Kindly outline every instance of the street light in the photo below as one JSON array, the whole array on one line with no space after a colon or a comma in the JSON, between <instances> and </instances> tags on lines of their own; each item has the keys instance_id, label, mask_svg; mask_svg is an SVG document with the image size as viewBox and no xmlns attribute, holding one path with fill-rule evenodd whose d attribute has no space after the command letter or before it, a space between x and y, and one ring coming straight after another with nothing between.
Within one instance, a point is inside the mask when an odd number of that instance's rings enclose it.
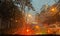
<instances>
[{"instance_id":1,"label":"street light","mask_svg":"<svg viewBox=\"0 0 60 36\"><path fill-rule=\"evenodd\" d=\"M31 30L28 29L25 31L29 32Z\"/></svg>"},{"instance_id":2,"label":"street light","mask_svg":"<svg viewBox=\"0 0 60 36\"><path fill-rule=\"evenodd\" d=\"M29 15L27 16L31 18L33 16L31 14L27 14Z\"/></svg>"},{"instance_id":3,"label":"street light","mask_svg":"<svg viewBox=\"0 0 60 36\"><path fill-rule=\"evenodd\" d=\"M51 7L50 9L50 13L53 17L58 11L56 7L55 7Z\"/></svg>"},{"instance_id":4,"label":"street light","mask_svg":"<svg viewBox=\"0 0 60 36\"><path fill-rule=\"evenodd\" d=\"M36 29L40 29L40 28L37 24L35 27Z\"/></svg>"},{"instance_id":5,"label":"street light","mask_svg":"<svg viewBox=\"0 0 60 36\"><path fill-rule=\"evenodd\" d=\"M27 20L27 23L31 23L32 22L31 18L32 20L32 15L31 14L27 14L26 18L27 16L26 20L27 18L26 22Z\"/></svg>"},{"instance_id":6,"label":"street light","mask_svg":"<svg viewBox=\"0 0 60 36\"><path fill-rule=\"evenodd\" d=\"M55 8L53 8L50 10L54 12L55 10Z\"/></svg>"},{"instance_id":7,"label":"street light","mask_svg":"<svg viewBox=\"0 0 60 36\"><path fill-rule=\"evenodd\" d=\"M50 11L55 13L56 11L57 13L57 8L55 7L51 7Z\"/></svg>"}]
</instances>

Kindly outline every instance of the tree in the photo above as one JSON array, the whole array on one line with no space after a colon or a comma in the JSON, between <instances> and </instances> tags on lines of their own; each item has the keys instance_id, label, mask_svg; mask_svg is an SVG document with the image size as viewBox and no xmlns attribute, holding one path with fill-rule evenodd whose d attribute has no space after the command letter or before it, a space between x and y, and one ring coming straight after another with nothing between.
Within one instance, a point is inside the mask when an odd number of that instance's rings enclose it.
<instances>
[{"instance_id":1,"label":"tree","mask_svg":"<svg viewBox=\"0 0 60 36\"><path fill-rule=\"evenodd\" d=\"M60 11L60 3L56 2L58 3L53 4L50 8L55 6L56 8L57 6L56 10L58 11L53 11L57 13L55 14L52 16L52 14L49 18L48 16L48 20L47 20L43 23L46 23L50 25L55 23L56 22L60 22L60 18L59 20L60 16L60 13L59 15Z\"/></svg>"},{"instance_id":2,"label":"tree","mask_svg":"<svg viewBox=\"0 0 60 36\"><path fill-rule=\"evenodd\" d=\"M0 32L4 34L7 34L7 33L9 34L9 33L14 33L16 30L13 30L17 28L18 29L19 26L23 25L23 23L25 20L23 20L24 19L24 14L22 13L22 11L25 11L25 6L28 6L30 8L30 6L29 5L31 5L29 0L29 4L27 4L28 2L27 2L28 0L26 0L24 1L24 0L15 0L14 2L13 0L4 0L3 2L1 1L1 4L0 4L0 15L1 15L1 19L2 19L1 25L0 24L1 28L0 28ZM14 5L17 4L18 5L18 4L23 7L20 7L21 8L21 10L18 9L18 6ZM17 2L16 4L15 2ZM10 31L8 31L9 29ZM19 21L19 22L16 22ZM32 6L31 7L32 7ZM17 27L18 26L18 27Z\"/></svg>"},{"instance_id":3,"label":"tree","mask_svg":"<svg viewBox=\"0 0 60 36\"><path fill-rule=\"evenodd\" d=\"M35 10L34 9L34 8L31 3L32 0L17 0L13 1L13 2L20 5L21 10L24 10L26 5L28 8L29 9Z\"/></svg>"}]
</instances>

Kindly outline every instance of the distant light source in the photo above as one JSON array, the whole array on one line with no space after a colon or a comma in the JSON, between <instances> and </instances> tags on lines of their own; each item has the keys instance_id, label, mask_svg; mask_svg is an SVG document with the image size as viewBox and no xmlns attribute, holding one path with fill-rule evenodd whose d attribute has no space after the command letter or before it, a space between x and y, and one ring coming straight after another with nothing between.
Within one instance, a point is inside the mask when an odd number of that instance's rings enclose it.
<instances>
[{"instance_id":1,"label":"distant light source","mask_svg":"<svg viewBox=\"0 0 60 36\"><path fill-rule=\"evenodd\" d=\"M29 29L25 30L28 32L29 32Z\"/></svg>"},{"instance_id":2,"label":"distant light source","mask_svg":"<svg viewBox=\"0 0 60 36\"><path fill-rule=\"evenodd\" d=\"M18 22L16 19L15 22Z\"/></svg>"},{"instance_id":3,"label":"distant light source","mask_svg":"<svg viewBox=\"0 0 60 36\"><path fill-rule=\"evenodd\" d=\"M34 33L32 29L28 28L26 30L25 29L23 33L26 35L30 35Z\"/></svg>"},{"instance_id":4,"label":"distant light source","mask_svg":"<svg viewBox=\"0 0 60 36\"><path fill-rule=\"evenodd\" d=\"M56 12L58 10L54 7L52 8L51 9L52 12Z\"/></svg>"},{"instance_id":5,"label":"distant light source","mask_svg":"<svg viewBox=\"0 0 60 36\"><path fill-rule=\"evenodd\" d=\"M34 27L37 29L41 28L37 25L37 26Z\"/></svg>"},{"instance_id":6,"label":"distant light source","mask_svg":"<svg viewBox=\"0 0 60 36\"><path fill-rule=\"evenodd\" d=\"M29 13L28 16L28 17L32 17Z\"/></svg>"},{"instance_id":7,"label":"distant light source","mask_svg":"<svg viewBox=\"0 0 60 36\"><path fill-rule=\"evenodd\" d=\"M56 9L52 8L52 12L53 11Z\"/></svg>"},{"instance_id":8,"label":"distant light source","mask_svg":"<svg viewBox=\"0 0 60 36\"><path fill-rule=\"evenodd\" d=\"M48 34L52 33L52 29L49 29L47 30Z\"/></svg>"},{"instance_id":9,"label":"distant light source","mask_svg":"<svg viewBox=\"0 0 60 36\"><path fill-rule=\"evenodd\" d=\"M56 7L51 7L50 12L50 13L53 17L58 11Z\"/></svg>"}]
</instances>

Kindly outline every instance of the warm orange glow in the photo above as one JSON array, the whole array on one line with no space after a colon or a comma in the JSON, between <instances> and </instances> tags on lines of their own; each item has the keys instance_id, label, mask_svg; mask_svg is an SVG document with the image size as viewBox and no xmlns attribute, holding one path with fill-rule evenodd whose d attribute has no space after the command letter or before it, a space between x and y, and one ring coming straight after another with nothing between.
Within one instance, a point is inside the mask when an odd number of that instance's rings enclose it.
<instances>
[{"instance_id":1,"label":"warm orange glow","mask_svg":"<svg viewBox=\"0 0 60 36\"><path fill-rule=\"evenodd\" d=\"M40 28L37 24L37 26L34 27L38 29Z\"/></svg>"},{"instance_id":2,"label":"warm orange glow","mask_svg":"<svg viewBox=\"0 0 60 36\"><path fill-rule=\"evenodd\" d=\"M41 33L35 33L38 35L39 34L43 34Z\"/></svg>"},{"instance_id":3,"label":"warm orange glow","mask_svg":"<svg viewBox=\"0 0 60 36\"><path fill-rule=\"evenodd\" d=\"M52 30L50 29L48 29L47 32L48 34L52 34Z\"/></svg>"},{"instance_id":4,"label":"warm orange glow","mask_svg":"<svg viewBox=\"0 0 60 36\"><path fill-rule=\"evenodd\" d=\"M48 34L49 33L52 31L48 30Z\"/></svg>"},{"instance_id":5,"label":"warm orange glow","mask_svg":"<svg viewBox=\"0 0 60 36\"><path fill-rule=\"evenodd\" d=\"M60 32L60 29L56 30Z\"/></svg>"},{"instance_id":6,"label":"warm orange glow","mask_svg":"<svg viewBox=\"0 0 60 36\"><path fill-rule=\"evenodd\" d=\"M51 11L55 11L55 8L52 8Z\"/></svg>"},{"instance_id":7,"label":"warm orange glow","mask_svg":"<svg viewBox=\"0 0 60 36\"><path fill-rule=\"evenodd\" d=\"M17 19L16 22L18 22Z\"/></svg>"},{"instance_id":8,"label":"warm orange glow","mask_svg":"<svg viewBox=\"0 0 60 36\"><path fill-rule=\"evenodd\" d=\"M28 17L32 17L32 15L30 14L28 14Z\"/></svg>"},{"instance_id":9,"label":"warm orange glow","mask_svg":"<svg viewBox=\"0 0 60 36\"><path fill-rule=\"evenodd\" d=\"M28 28L27 28L25 32L26 35L30 35L34 33L32 29Z\"/></svg>"},{"instance_id":10,"label":"warm orange glow","mask_svg":"<svg viewBox=\"0 0 60 36\"><path fill-rule=\"evenodd\" d=\"M28 29L25 31L29 32L31 30Z\"/></svg>"},{"instance_id":11,"label":"warm orange glow","mask_svg":"<svg viewBox=\"0 0 60 36\"><path fill-rule=\"evenodd\" d=\"M56 12L58 10L54 7L52 8L51 9L52 12Z\"/></svg>"},{"instance_id":12,"label":"warm orange glow","mask_svg":"<svg viewBox=\"0 0 60 36\"><path fill-rule=\"evenodd\" d=\"M25 35L29 35L33 34L33 30L29 29L24 29L26 30L23 30L22 34Z\"/></svg>"},{"instance_id":13,"label":"warm orange glow","mask_svg":"<svg viewBox=\"0 0 60 36\"><path fill-rule=\"evenodd\" d=\"M52 16L55 15L58 11L56 7L51 7L50 12L50 13Z\"/></svg>"},{"instance_id":14,"label":"warm orange glow","mask_svg":"<svg viewBox=\"0 0 60 36\"><path fill-rule=\"evenodd\" d=\"M34 31L31 29L27 29L23 28L25 29L21 29L14 34L18 34L25 35L30 35L34 34Z\"/></svg>"},{"instance_id":15,"label":"warm orange glow","mask_svg":"<svg viewBox=\"0 0 60 36\"><path fill-rule=\"evenodd\" d=\"M60 16L60 11L59 14Z\"/></svg>"},{"instance_id":16,"label":"warm orange glow","mask_svg":"<svg viewBox=\"0 0 60 36\"><path fill-rule=\"evenodd\" d=\"M25 25L25 26L21 28L21 29L16 32L17 34L26 35L30 35L34 34L34 30L32 30L29 26Z\"/></svg>"}]
</instances>

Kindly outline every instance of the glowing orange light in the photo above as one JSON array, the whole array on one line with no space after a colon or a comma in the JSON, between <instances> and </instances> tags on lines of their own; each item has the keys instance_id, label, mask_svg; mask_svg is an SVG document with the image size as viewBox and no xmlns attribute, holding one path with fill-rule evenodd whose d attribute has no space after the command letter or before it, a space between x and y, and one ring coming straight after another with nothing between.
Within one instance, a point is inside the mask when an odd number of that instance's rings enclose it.
<instances>
[{"instance_id":1,"label":"glowing orange light","mask_svg":"<svg viewBox=\"0 0 60 36\"><path fill-rule=\"evenodd\" d=\"M52 16L56 14L58 10L57 9L56 7L52 7L50 10L50 13Z\"/></svg>"},{"instance_id":2,"label":"glowing orange light","mask_svg":"<svg viewBox=\"0 0 60 36\"><path fill-rule=\"evenodd\" d=\"M48 30L48 34L49 33L52 31Z\"/></svg>"},{"instance_id":3,"label":"glowing orange light","mask_svg":"<svg viewBox=\"0 0 60 36\"><path fill-rule=\"evenodd\" d=\"M17 34L26 35L30 35L34 34L34 32L28 25L28 29L26 26L25 24L25 26L21 28L21 29L16 32Z\"/></svg>"},{"instance_id":4,"label":"glowing orange light","mask_svg":"<svg viewBox=\"0 0 60 36\"><path fill-rule=\"evenodd\" d=\"M25 31L29 32L31 30L28 29Z\"/></svg>"},{"instance_id":5,"label":"glowing orange light","mask_svg":"<svg viewBox=\"0 0 60 36\"><path fill-rule=\"evenodd\" d=\"M32 29L28 28L23 30L21 31L23 32L19 32L23 35L30 35L34 33L34 31Z\"/></svg>"},{"instance_id":6,"label":"glowing orange light","mask_svg":"<svg viewBox=\"0 0 60 36\"><path fill-rule=\"evenodd\" d=\"M52 34L52 30L50 29L47 30L48 34Z\"/></svg>"},{"instance_id":7,"label":"glowing orange light","mask_svg":"<svg viewBox=\"0 0 60 36\"><path fill-rule=\"evenodd\" d=\"M27 14L29 15L27 16L31 18L33 16L31 14Z\"/></svg>"},{"instance_id":8,"label":"glowing orange light","mask_svg":"<svg viewBox=\"0 0 60 36\"><path fill-rule=\"evenodd\" d=\"M50 9L53 11L55 11L55 8Z\"/></svg>"},{"instance_id":9,"label":"glowing orange light","mask_svg":"<svg viewBox=\"0 0 60 36\"><path fill-rule=\"evenodd\" d=\"M59 14L60 16L60 13Z\"/></svg>"},{"instance_id":10,"label":"glowing orange light","mask_svg":"<svg viewBox=\"0 0 60 36\"><path fill-rule=\"evenodd\" d=\"M52 8L51 9L52 12L56 12L58 10L55 8L56 7Z\"/></svg>"},{"instance_id":11,"label":"glowing orange light","mask_svg":"<svg viewBox=\"0 0 60 36\"><path fill-rule=\"evenodd\" d=\"M29 17L31 16L30 14Z\"/></svg>"},{"instance_id":12,"label":"glowing orange light","mask_svg":"<svg viewBox=\"0 0 60 36\"><path fill-rule=\"evenodd\" d=\"M39 29L39 26L35 26L35 28Z\"/></svg>"}]
</instances>

